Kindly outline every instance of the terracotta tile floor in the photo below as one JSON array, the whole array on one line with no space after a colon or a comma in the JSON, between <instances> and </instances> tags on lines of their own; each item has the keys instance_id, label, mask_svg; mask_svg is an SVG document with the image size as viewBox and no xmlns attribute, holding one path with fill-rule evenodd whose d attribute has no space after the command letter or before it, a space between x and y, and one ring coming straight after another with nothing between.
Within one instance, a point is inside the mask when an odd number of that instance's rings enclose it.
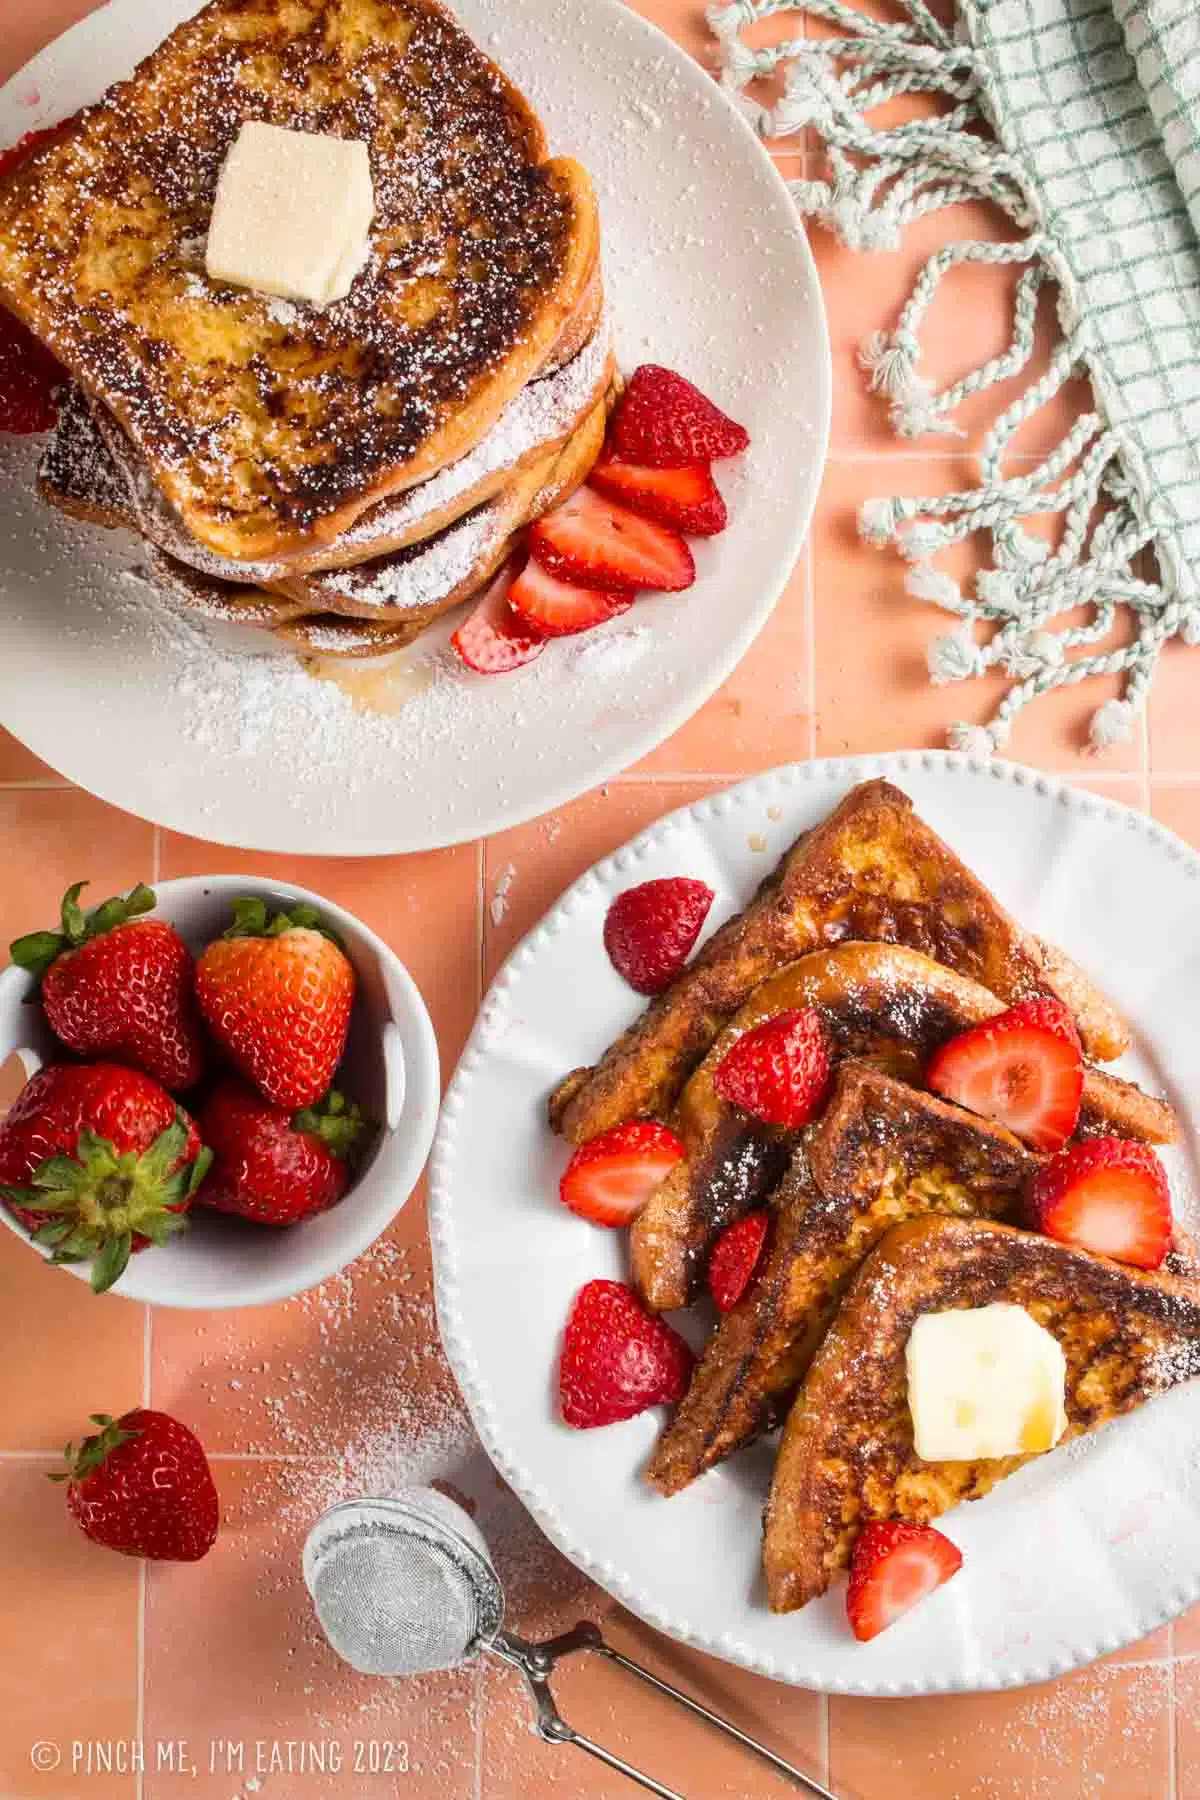
<instances>
[{"instance_id":1,"label":"terracotta tile floor","mask_svg":"<svg viewBox=\"0 0 1200 1800\"><path fill-rule=\"evenodd\" d=\"M571 1800L623 1800L622 1783L533 1740L514 1683L493 1671L393 1687L350 1678L318 1641L298 1580L297 1550L309 1522L332 1498L410 1476L443 1475L469 1500L491 1535L519 1629L555 1630L584 1611L605 1619L617 1640L860 1800L1200 1800L1200 1615L1051 1687L1006 1695L894 1703L830 1700L773 1686L656 1639L566 1566L505 1492L477 1450L436 1344L421 1196L415 1196L387 1238L349 1274L314 1295L264 1312L191 1318L91 1300L73 1281L36 1268L11 1238L0 1234L0 1314L5 1322L6 1379L0 1384L0 1800L279 1800L402 1795L408 1800L512 1800L531 1792ZM896 446L854 363L858 343L893 314L914 269L946 229L934 220L863 279L859 261L820 235L813 242L830 306L836 393L833 450L809 547L760 642L705 710L630 774L549 817L476 846L403 861L298 863L240 856L160 834L75 792L0 733L0 833L8 874L0 895L0 942L46 918L66 881L86 872L105 891L142 877L247 865L320 888L373 923L409 962L431 1001L448 1073L479 1001L483 981L569 880L656 815L740 774L790 757L936 744L950 716L982 717L985 690L931 691L922 664L936 615L904 597L898 561L861 545L852 530L855 507L868 494L935 491L969 481L986 411L971 412L966 442L943 456ZM120 1409L143 1398L178 1410L199 1427L214 1453L226 1512L221 1546L202 1568L140 1568L86 1546L43 1481L55 1448L96 1408ZM1041 709L1015 734L1012 753L1141 805L1200 845L1200 765L1188 653L1168 657L1145 735L1101 765L1079 748L1093 692ZM784 1786L628 1692L617 1673L578 1673L567 1690L583 1721L697 1797L775 1796ZM1005 341L1007 282L974 269L941 301L932 372L951 378ZM0 14L0 77L86 6L86 0L9 0ZM73 1772L71 1740L126 1740L142 1732L148 1744L186 1740L143 1771ZM644 0L644 11L698 54L707 46L698 0ZM1043 449L1080 399L1067 394L1025 433L1022 451ZM39 1773L29 1752L37 1739L63 1746L61 1766ZM292 1771L269 1764L273 1740L294 1742ZM375 1766L404 1743L408 1769ZM803 147L780 158L789 175L803 166Z\"/></svg>"}]
</instances>

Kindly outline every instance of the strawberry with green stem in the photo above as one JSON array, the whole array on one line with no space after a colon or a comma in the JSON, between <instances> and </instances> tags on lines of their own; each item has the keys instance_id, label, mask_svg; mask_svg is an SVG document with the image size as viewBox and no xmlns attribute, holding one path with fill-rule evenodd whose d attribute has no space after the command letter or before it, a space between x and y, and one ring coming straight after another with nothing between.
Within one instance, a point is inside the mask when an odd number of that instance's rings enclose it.
<instances>
[{"instance_id":1,"label":"strawberry with green stem","mask_svg":"<svg viewBox=\"0 0 1200 1800\"><path fill-rule=\"evenodd\" d=\"M358 1108L334 1089L317 1105L292 1114L266 1101L243 1081L232 1077L220 1082L199 1115L202 1139L213 1153L213 1165L198 1195L198 1204L274 1227L291 1225L329 1209L344 1196L371 1129Z\"/></svg>"},{"instance_id":2,"label":"strawberry with green stem","mask_svg":"<svg viewBox=\"0 0 1200 1800\"><path fill-rule=\"evenodd\" d=\"M0 1125L0 1198L54 1263L92 1261L91 1284L96 1293L107 1291L122 1277L131 1255L153 1244L161 1245L186 1226L186 1214L211 1161L193 1121L161 1086L140 1072L104 1063L89 1065L57 1065L42 1070L28 1083Z\"/></svg>"},{"instance_id":3,"label":"strawberry with green stem","mask_svg":"<svg viewBox=\"0 0 1200 1800\"><path fill-rule=\"evenodd\" d=\"M89 1540L124 1554L157 1560L198 1561L213 1547L219 1527L219 1501L209 1465L199 1438L178 1420L158 1410L137 1408L114 1420L109 1414L94 1414L91 1419L100 1429L78 1447L66 1446L67 1471L51 1474L50 1480L67 1483L67 1506Z\"/></svg>"},{"instance_id":4,"label":"strawberry with green stem","mask_svg":"<svg viewBox=\"0 0 1200 1800\"><path fill-rule=\"evenodd\" d=\"M47 1021L59 1040L79 1055L127 1061L174 1091L189 1088L199 1079L204 1062L202 1034L194 997L194 961L186 944L167 920L143 917L156 907L155 891L140 882L125 896L113 896L85 914L78 901L86 882L69 887L62 901L60 929L33 932L15 940L9 949L13 962L40 980L40 997Z\"/></svg>"},{"instance_id":5,"label":"strawberry with green stem","mask_svg":"<svg viewBox=\"0 0 1200 1800\"><path fill-rule=\"evenodd\" d=\"M233 925L202 953L196 969L196 993L201 1012L223 1052L269 1102L293 1112L316 1104L329 1090L345 1048L356 984L354 970L332 931L311 905L299 902L272 914L262 897L240 897L233 902Z\"/></svg>"}]
</instances>

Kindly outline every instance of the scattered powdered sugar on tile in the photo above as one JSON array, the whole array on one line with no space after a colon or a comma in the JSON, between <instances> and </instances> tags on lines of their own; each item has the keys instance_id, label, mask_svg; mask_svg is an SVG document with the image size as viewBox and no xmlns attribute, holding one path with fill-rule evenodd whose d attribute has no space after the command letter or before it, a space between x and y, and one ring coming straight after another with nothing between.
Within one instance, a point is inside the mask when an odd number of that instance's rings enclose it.
<instances>
[{"instance_id":1,"label":"scattered powdered sugar on tile","mask_svg":"<svg viewBox=\"0 0 1200 1800\"><path fill-rule=\"evenodd\" d=\"M514 864L510 862L501 871L496 880L490 905L490 915L493 925L499 926L507 915L509 903L508 897L517 872Z\"/></svg>"}]
</instances>

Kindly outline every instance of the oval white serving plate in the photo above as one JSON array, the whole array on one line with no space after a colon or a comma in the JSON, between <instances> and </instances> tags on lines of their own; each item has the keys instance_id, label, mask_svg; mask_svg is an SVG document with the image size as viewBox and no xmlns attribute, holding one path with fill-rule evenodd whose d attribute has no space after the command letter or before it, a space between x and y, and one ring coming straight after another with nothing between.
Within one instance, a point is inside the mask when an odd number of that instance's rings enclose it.
<instances>
[{"instance_id":1,"label":"oval white serving plate","mask_svg":"<svg viewBox=\"0 0 1200 1800\"><path fill-rule=\"evenodd\" d=\"M835 1691L885 1696L1012 1686L1044 1680L1128 1643L1177 1614L1200 1595L1200 1392L1184 1388L1008 1479L985 1500L953 1510L943 1523L966 1557L961 1576L870 1644L857 1644L844 1622L844 1584L787 1618L768 1613L758 1570L761 1508L770 1474L770 1447L756 1445L668 1502L652 1494L639 1477L661 1421L652 1413L604 1430L573 1432L558 1421L553 1385L561 1328L574 1294L588 1278L624 1276L623 1234L595 1230L556 1203L556 1182L568 1154L544 1124L545 1095L566 1070L594 1060L640 1008L602 951L601 926L613 893L648 878L682 873L708 881L717 894L707 931L740 908L798 834L822 820L853 783L882 773L905 788L923 815L1026 926L1063 945L1109 992L1134 1026L1135 1048L1116 1068L1168 1093L1184 1122L1184 1146L1167 1155L1178 1215L1190 1223L1198 1150L1193 1095L1200 1093L1200 859L1166 831L1130 810L1003 761L986 766L946 754L910 754L785 766L667 817L580 879L514 953L492 987L447 1096L433 1156L431 1212L439 1318L448 1353L487 1452L561 1551L618 1599L667 1634L774 1678Z\"/></svg>"},{"instance_id":2,"label":"oval white serving plate","mask_svg":"<svg viewBox=\"0 0 1200 1800\"><path fill-rule=\"evenodd\" d=\"M356 708L338 688L306 677L268 638L179 622L131 571L142 561L138 540L77 525L41 503L34 490L36 442L0 439L0 502L8 525L0 549L0 722L63 773L105 800L183 833L267 852L364 855L420 850L473 838L545 812L625 768L662 741L716 690L763 626L792 569L812 511L828 434L830 367L822 298L803 230L783 182L733 103L677 45L613 0L459 0L462 22L518 82L545 119L553 148L578 155L592 173L602 206L607 290L623 367L663 360L698 381L751 431L751 452L718 470L731 510L727 533L695 544L699 580L686 594L643 598L635 612L584 638L550 646L535 665L513 676L485 678L441 666L427 687L428 666L405 687L405 705L390 718ZM69 113L129 71L199 0L109 0L0 89L0 144ZM454 620L426 634L404 659L424 665L453 630Z\"/></svg>"}]
</instances>

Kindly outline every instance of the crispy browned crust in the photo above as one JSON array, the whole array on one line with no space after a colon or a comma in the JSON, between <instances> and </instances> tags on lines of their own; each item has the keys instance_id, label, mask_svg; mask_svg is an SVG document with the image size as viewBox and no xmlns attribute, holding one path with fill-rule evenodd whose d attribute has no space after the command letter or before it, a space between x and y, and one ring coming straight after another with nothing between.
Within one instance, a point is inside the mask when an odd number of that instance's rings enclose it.
<instances>
[{"instance_id":1,"label":"crispy browned crust","mask_svg":"<svg viewBox=\"0 0 1200 1800\"><path fill-rule=\"evenodd\" d=\"M523 525L571 493L586 478L603 443L608 399L602 396L564 444L551 448L512 479L509 490L489 503L496 527L462 579L441 589L426 604L401 611L358 603L340 587L356 570L271 584L264 588L204 575L146 541L150 574L174 601L208 618L266 628L299 651L326 657L362 659L408 646L435 619L475 595L508 555ZM110 467L98 477L78 452L77 438L105 449L91 427L86 402L77 388L38 469L42 496L58 508L86 522L133 530L123 486ZM378 561L381 568L396 567L435 548L438 537ZM82 407L84 416L76 420L75 409Z\"/></svg>"},{"instance_id":2,"label":"crispy browned crust","mask_svg":"<svg viewBox=\"0 0 1200 1800\"><path fill-rule=\"evenodd\" d=\"M719 930L669 990L657 999L582 1078L577 1071L550 1101L550 1122L576 1144L632 1116L668 1116L682 1085L727 1021L767 975L815 949L850 939L904 944L978 982L1006 1003L1060 990L1063 966L1072 969L1072 993L1061 996L1074 1006L1088 1052L1105 1061L1126 1049L1129 1034L1073 965L1051 963L1043 947L1021 930L957 857L915 813L909 798L887 781L875 780L855 787L826 821L800 839L747 908Z\"/></svg>"},{"instance_id":3,"label":"crispy browned crust","mask_svg":"<svg viewBox=\"0 0 1200 1800\"><path fill-rule=\"evenodd\" d=\"M901 944L848 943L801 958L762 982L722 1032L683 1089L672 1121L688 1152L635 1220L630 1235L632 1278L649 1307L666 1311L689 1303L703 1274L709 1249L724 1227L759 1203L782 1174L794 1135L768 1129L717 1096L713 1080L716 1068L739 1035L781 1010L815 1006L826 1019L838 1056L869 1057L901 1079L919 1085L930 1054L953 1035L1000 1013L1005 1004L976 982ZM1151 1142L1172 1141L1177 1126L1170 1108L1120 1078L1088 1069L1080 1126L1081 1136L1107 1132Z\"/></svg>"},{"instance_id":4,"label":"crispy browned crust","mask_svg":"<svg viewBox=\"0 0 1200 1800\"><path fill-rule=\"evenodd\" d=\"M997 1222L938 1217L896 1226L862 1266L811 1366L784 1430L765 1517L764 1564L772 1610L790 1612L821 1593L848 1562L857 1532L869 1520L894 1518L926 1523L961 1501L980 1497L1029 1458L1021 1456L976 1462L925 1463L914 1452L904 1353L915 1320L923 1312L1007 1301L1021 1305L1060 1341L1067 1359L1067 1438L1076 1438L1200 1372L1200 1301L1189 1285L1168 1275L1149 1275Z\"/></svg>"},{"instance_id":5,"label":"crispy browned crust","mask_svg":"<svg viewBox=\"0 0 1200 1800\"><path fill-rule=\"evenodd\" d=\"M722 1319L700 1358L684 1401L660 1440L647 1474L663 1494L674 1493L759 1434L782 1409L811 1360L853 1272L886 1231L899 1222L933 1213L1013 1217L1024 1185L1039 1160L1008 1131L892 1077L873 1066L853 1061L840 1065L827 1109L794 1159L773 1201L772 1227L760 1274L744 1298Z\"/></svg>"},{"instance_id":6,"label":"crispy browned crust","mask_svg":"<svg viewBox=\"0 0 1200 1800\"><path fill-rule=\"evenodd\" d=\"M197 538L222 554L245 559L281 554L336 537L375 501L425 478L474 444L508 401L545 364L596 268L600 232L588 176L571 158L546 160L544 133L525 100L434 0L213 0L99 102L0 183L0 298L47 344L91 395L109 407L149 462L160 487ZM369 141L378 202L370 260L346 299L327 309L283 309L261 296L207 281L202 251L220 167L243 119L260 118Z\"/></svg>"}]
</instances>

